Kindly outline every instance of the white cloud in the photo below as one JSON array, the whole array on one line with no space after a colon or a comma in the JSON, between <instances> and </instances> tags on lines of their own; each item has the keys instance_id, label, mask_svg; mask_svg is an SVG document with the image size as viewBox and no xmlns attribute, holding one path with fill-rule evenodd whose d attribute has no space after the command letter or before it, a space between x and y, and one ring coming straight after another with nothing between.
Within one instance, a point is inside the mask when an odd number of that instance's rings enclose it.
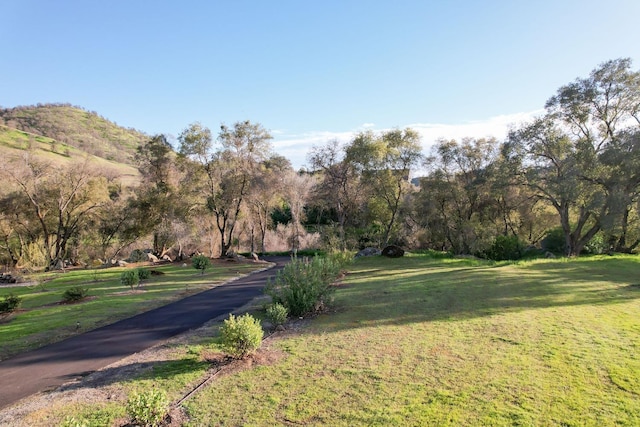
<instances>
[{"instance_id":1,"label":"white cloud","mask_svg":"<svg viewBox=\"0 0 640 427\"><path fill-rule=\"evenodd\" d=\"M423 151L427 154L436 141L441 138L459 140L465 137L481 138L486 137L495 137L499 140L505 138L510 127L529 121L535 116L540 114L543 110L537 110L530 112L502 115L483 120L474 121L458 124L416 123L397 127L402 128L409 127L419 132L422 137ZM314 131L301 134L288 134L284 131L273 132L274 138L273 145L277 153L288 158L296 169L306 165L306 157L313 146L322 146L335 139L343 144L349 142L355 134L364 129L379 132L389 129L376 129L374 123L364 123L357 130L342 132L320 131Z\"/></svg>"}]
</instances>

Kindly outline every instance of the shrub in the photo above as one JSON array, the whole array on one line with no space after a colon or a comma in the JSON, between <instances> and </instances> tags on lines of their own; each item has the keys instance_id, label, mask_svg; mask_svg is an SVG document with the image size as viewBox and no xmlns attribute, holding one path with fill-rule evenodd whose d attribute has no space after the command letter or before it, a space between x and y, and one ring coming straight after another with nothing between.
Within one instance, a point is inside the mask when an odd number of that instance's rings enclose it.
<instances>
[{"instance_id":1,"label":"shrub","mask_svg":"<svg viewBox=\"0 0 640 427\"><path fill-rule=\"evenodd\" d=\"M149 279L151 275L151 271L147 269L141 267L136 269L137 274L140 281L144 280Z\"/></svg>"},{"instance_id":2,"label":"shrub","mask_svg":"<svg viewBox=\"0 0 640 427\"><path fill-rule=\"evenodd\" d=\"M135 270L125 270L121 275L120 279L122 284L126 286L128 286L133 290L134 286L138 285L140 280L138 274L139 273Z\"/></svg>"},{"instance_id":3,"label":"shrub","mask_svg":"<svg viewBox=\"0 0 640 427\"><path fill-rule=\"evenodd\" d=\"M587 254L602 254L607 252L609 248L608 242L607 242L603 233L599 232L584 246L582 253Z\"/></svg>"},{"instance_id":4,"label":"shrub","mask_svg":"<svg viewBox=\"0 0 640 427\"><path fill-rule=\"evenodd\" d=\"M139 249L134 249L131 253L129 257L129 261L135 263L135 262L139 262L148 261L149 257L148 256L143 250Z\"/></svg>"},{"instance_id":5,"label":"shrub","mask_svg":"<svg viewBox=\"0 0 640 427\"><path fill-rule=\"evenodd\" d=\"M201 270L201 274L204 274L206 268L210 267L211 265L211 261L207 256L203 255L197 255L192 258L192 264L194 268Z\"/></svg>"},{"instance_id":6,"label":"shrub","mask_svg":"<svg viewBox=\"0 0 640 427\"><path fill-rule=\"evenodd\" d=\"M519 240L517 236L512 235L510 236L498 235L486 252L486 258L497 261L506 260L517 260L523 257L524 251L524 244Z\"/></svg>"},{"instance_id":7,"label":"shrub","mask_svg":"<svg viewBox=\"0 0 640 427\"><path fill-rule=\"evenodd\" d=\"M22 298L12 294L4 296L0 303L0 313L4 314L5 313L10 313L18 309L22 302Z\"/></svg>"},{"instance_id":8,"label":"shrub","mask_svg":"<svg viewBox=\"0 0 640 427\"><path fill-rule=\"evenodd\" d=\"M61 427L86 427L90 426L86 422L81 420L77 420L76 418L67 416L63 421L61 425Z\"/></svg>"},{"instance_id":9,"label":"shrub","mask_svg":"<svg viewBox=\"0 0 640 427\"><path fill-rule=\"evenodd\" d=\"M281 325L285 323L287 319L289 313L286 307L279 303L273 303L266 307L266 315L270 322L275 326Z\"/></svg>"},{"instance_id":10,"label":"shrub","mask_svg":"<svg viewBox=\"0 0 640 427\"><path fill-rule=\"evenodd\" d=\"M326 257L316 257L311 260L305 259L294 259L277 274L275 280L269 282L264 291L272 297L274 303L279 303L286 307L292 316L302 316L316 310L325 303L329 295L334 289L331 285L347 261L344 255L331 255Z\"/></svg>"},{"instance_id":11,"label":"shrub","mask_svg":"<svg viewBox=\"0 0 640 427\"><path fill-rule=\"evenodd\" d=\"M126 411L131 419L133 424L143 426L159 426L168 413L169 403L165 392L161 390L152 389L141 393L133 392L128 398L126 406Z\"/></svg>"},{"instance_id":12,"label":"shrub","mask_svg":"<svg viewBox=\"0 0 640 427\"><path fill-rule=\"evenodd\" d=\"M253 353L260 347L263 336L263 331L259 320L248 314L236 318L232 313L224 322L220 330L222 339L221 341L224 351L232 357L238 359L243 358Z\"/></svg>"},{"instance_id":13,"label":"shrub","mask_svg":"<svg viewBox=\"0 0 640 427\"><path fill-rule=\"evenodd\" d=\"M557 227L548 231L546 235L541 242L541 246L543 250L558 254L565 254L565 245L566 245L564 232L561 227Z\"/></svg>"},{"instance_id":14,"label":"shrub","mask_svg":"<svg viewBox=\"0 0 640 427\"><path fill-rule=\"evenodd\" d=\"M69 303L76 302L81 300L87 297L89 289L87 288L82 288L77 286L68 289L64 292L62 297L64 302Z\"/></svg>"}]
</instances>

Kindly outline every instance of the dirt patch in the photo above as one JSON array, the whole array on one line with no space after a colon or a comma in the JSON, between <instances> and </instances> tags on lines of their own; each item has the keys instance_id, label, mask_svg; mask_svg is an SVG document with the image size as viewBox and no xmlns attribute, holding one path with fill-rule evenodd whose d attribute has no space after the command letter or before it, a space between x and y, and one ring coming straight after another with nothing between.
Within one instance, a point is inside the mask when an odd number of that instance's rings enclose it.
<instances>
[{"instance_id":1,"label":"dirt patch","mask_svg":"<svg viewBox=\"0 0 640 427\"><path fill-rule=\"evenodd\" d=\"M0 324L3 324L11 322L18 314L25 312L29 310L23 309L17 309L13 311L12 312L0 314Z\"/></svg>"}]
</instances>

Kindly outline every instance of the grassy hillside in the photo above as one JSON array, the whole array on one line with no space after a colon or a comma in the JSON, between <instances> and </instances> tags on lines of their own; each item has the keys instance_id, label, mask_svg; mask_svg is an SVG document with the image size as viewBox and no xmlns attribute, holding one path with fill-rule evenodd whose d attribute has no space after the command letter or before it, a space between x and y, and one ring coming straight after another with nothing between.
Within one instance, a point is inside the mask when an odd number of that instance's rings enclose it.
<instances>
[{"instance_id":1,"label":"grassy hillside","mask_svg":"<svg viewBox=\"0 0 640 427\"><path fill-rule=\"evenodd\" d=\"M52 144L52 140L59 145L52 151L58 151L62 146L69 147L74 147L83 152L118 163L132 164L136 148L149 137L136 130L123 128L112 122L101 117L94 112L86 111L80 108L64 104L46 104L36 106L18 107L7 109L0 109L0 123L10 128L20 130L36 136L45 137L46 141L38 141Z\"/></svg>"},{"instance_id":2,"label":"grassy hillside","mask_svg":"<svg viewBox=\"0 0 640 427\"><path fill-rule=\"evenodd\" d=\"M139 175L134 159L136 148L150 137L135 130L123 128L91 112L67 105L49 104L30 107L18 107L10 109L0 109L0 155L5 161L20 159L28 152L32 155L55 164L65 164L75 160L89 158L96 168L109 175L120 178L125 184L135 183Z\"/></svg>"},{"instance_id":3,"label":"grassy hillside","mask_svg":"<svg viewBox=\"0 0 640 427\"><path fill-rule=\"evenodd\" d=\"M28 153L52 164L65 164L88 157L96 169L104 171L104 173L117 178L127 185L135 183L140 175L136 167L129 163L122 163L114 160L110 160L90 154L74 146L60 142L54 139L10 128L0 125L0 157L5 161L18 161Z\"/></svg>"}]
</instances>

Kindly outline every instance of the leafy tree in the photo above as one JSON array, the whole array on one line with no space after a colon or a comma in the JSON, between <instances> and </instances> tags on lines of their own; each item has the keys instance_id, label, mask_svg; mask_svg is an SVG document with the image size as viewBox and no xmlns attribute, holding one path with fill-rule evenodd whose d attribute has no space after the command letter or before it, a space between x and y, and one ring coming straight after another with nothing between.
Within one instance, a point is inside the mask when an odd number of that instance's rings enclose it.
<instances>
[{"instance_id":1,"label":"leafy tree","mask_svg":"<svg viewBox=\"0 0 640 427\"><path fill-rule=\"evenodd\" d=\"M282 197L282 193L285 188L284 177L293 172L290 161L282 156L277 155L273 155L259 165L258 173L253 177L253 184L250 192L247 198L249 231L250 235L250 248L251 252L255 252L257 247L259 251L265 252L265 238L267 230L272 224L271 215L274 209L278 204ZM256 246L256 240L260 243Z\"/></svg>"},{"instance_id":2,"label":"leafy tree","mask_svg":"<svg viewBox=\"0 0 640 427\"><path fill-rule=\"evenodd\" d=\"M258 171L258 165L270 156L270 134L260 125L245 121L236 123L231 127L222 124L218 138L219 148L214 151L210 131L195 123L183 131L179 138L181 145L180 151L183 156L192 159L197 166L200 184L197 190L200 194L203 206L213 215L220 238L220 255L225 256L233 242L234 232L246 199L250 193L254 178Z\"/></svg>"},{"instance_id":3,"label":"leafy tree","mask_svg":"<svg viewBox=\"0 0 640 427\"><path fill-rule=\"evenodd\" d=\"M92 169L88 161L66 167L47 164L26 157L21 165L13 165L10 171L6 170L6 176L15 186L15 191L7 197L22 198L28 211L23 223L30 222L29 233L36 233L42 242L42 248L48 268L58 268L68 255L69 243L76 239L86 222L108 199L106 180L99 176L99 172Z\"/></svg>"},{"instance_id":4,"label":"leafy tree","mask_svg":"<svg viewBox=\"0 0 640 427\"><path fill-rule=\"evenodd\" d=\"M546 115L511 133L507 144L512 153L518 153L522 161L520 172L523 184L535 191L538 197L550 203L557 211L565 235L565 255L578 255L589 241L602 229L615 230L613 224L625 218L625 212L631 212L639 183L637 171L638 151L633 149L634 136L638 131L638 106L640 102L640 73L630 70L631 63L629 59L607 61L592 71L589 77L577 79L573 82L560 88L546 103ZM624 145L629 161L614 160ZM617 246L623 246L626 242L626 231L622 231Z\"/></svg>"},{"instance_id":5,"label":"leafy tree","mask_svg":"<svg viewBox=\"0 0 640 427\"><path fill-rule=\"evenodd\" d=\"M321 213L317 217L328 216L323 211L329 211L329 216L334 218L337 227L340 249L345 249L347 245L347 238L346 231L347 227L357 224L365 198L364 187L360 185L360 175L355 165L346 158L344 148L340 146L337 140L333 140L323 147L313 147L308 157L314 171L320 175L320 180L313 191L315 208Z\"/></svg>"},{"instance_id":6,"label":"leafy tree","mask_svg":"<svg viewBox=\"0 0 640 427\"><path fill-rule=\"evenodd\" d=\"M153 252L161 257L170 249L176 239L172 224L183 221L186 216L187 207L181 201L181 196L177 188L177 172L174 160L176 156L164 135L157 135L138 147L136 158L142 177L142 185L132 206L138 211L138 222L146 232L153 232Z\"/></svg>"},{"instance_id":7,"label":"leafy tree","mask_svg":"<svg viewBox=\"0 0 640 427\"><path fill-rule=\"evenodd\" d=\"M388 245L392 231L397 221L401 203L411 189L409 180L411 169L417 165L422 158L419 134L410 128L403 130L393 130L384 132L378 137L370 133L365 133L358 135L347 149L347 158L360 167L366 182L368 182L374 196L381 200L387 212L382 241L383 245Z\"/></svg>"},{"instance_id":8,"label":"leafy tree","mask_svg":"<svg viewBox=\"0 0 640 427\"><path fill-rule=\"evenodd\" d=\"M436 247L451 250L456 253L466 254L477 253L483 249L483 244L489 242L495 233L494 221L497 215L494 202L495 193L491 190L502 192L500 188L491 188L494 166L498 160L498 142L494 139L479 139L465 138L460 142L453 140L439 140L427 161L432 173L421 181L420 195L417 199L419 211L417 215L428 229L434 242L439 242Z\"/></svg>"}]
</instances>

